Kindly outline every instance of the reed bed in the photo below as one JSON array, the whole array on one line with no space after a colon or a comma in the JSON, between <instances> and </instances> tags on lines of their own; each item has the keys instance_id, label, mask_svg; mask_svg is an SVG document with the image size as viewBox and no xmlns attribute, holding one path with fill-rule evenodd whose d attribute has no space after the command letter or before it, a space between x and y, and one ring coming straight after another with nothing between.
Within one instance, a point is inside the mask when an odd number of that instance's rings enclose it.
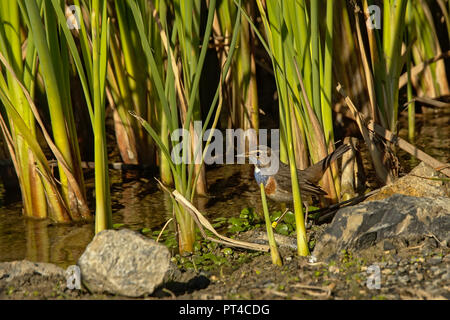
<instances>
[{"instance_id":1,"label":"reed bed","mask_svg":"<svg viewBox=\"0 0 450 320\"><path fill-rule=\"evenodd\" d=\"M415 140L415 100L418 96L433 100L450 93L445 65L448 54L443 48L449 37L449 1L440 0L432 4L426 1L396 0L383 1L303 0L288 1L266 0L136 0L116 1L13 0L0 2L0 125L3 140L19 180L25 216L42 219L49 218L57 222L90 221L94 218L88 205L81 161L85 155L80 150L79 137L87 125L91 129L95 162L95 232L112 228L112 216L106 132L106 120L109 107L114 121L115 143L125 164L158 166L162 183L175 189L191 203L196 197L208 194L204 161L213 132L200 141L208 129L260 129L261 104L257 79L262 54L272 63L265 66L273 75L277 91L280 134L280 159L290 166L299 255L309 255L305 226L305 214L296 171L317 162L335 149L336 106L344 103L334 88L340 82L354 102L360 119L371 121L395 134L399 131L398 121L406 98L410 142ZM370 135L363 133L381 183L390 183L397 174L392 144L379 142ZM196 239L195 223L184 207L173 200L172 205L177 227L180 252L191 252ZM342 196L338 166L334 164L324 175L320 185L329 195L321 200L322 205L338 202ZM205 102L201 95L203 78L214 77L212 100ZM77 124L75 114L86 111L91 122ZM273 262L281 264L275 242L271 241ZM263 187L261 193L265 219L269 217ZM206 55L215 56L218 67L211 65ZM74 95L73 87L81 86L82 96ZM50 164L55 159L58 169L54 172ZM183 162L172 158L176 153ZM76 110L81 104L86 110ZM267 219L268 233L272 232Z\"/></svg>"}]
</instances>

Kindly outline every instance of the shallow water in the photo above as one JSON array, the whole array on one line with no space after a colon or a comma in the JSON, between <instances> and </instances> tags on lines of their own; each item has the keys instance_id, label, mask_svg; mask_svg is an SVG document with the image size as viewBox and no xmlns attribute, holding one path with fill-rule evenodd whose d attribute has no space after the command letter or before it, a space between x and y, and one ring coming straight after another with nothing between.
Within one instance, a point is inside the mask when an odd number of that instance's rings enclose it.
<instances>
[{"instance_id":1,"label":"shallow water","mask_svg":"<svg viewBox=\"0 0 450 320\"><path fill-rule=\"evenodd\" d=\"M416 125L417 135L416 135L414 144L420 149L444 163L449 162L450 160L450 109L446 109L438 112L429 112L418 115ZM414 167L419 164L419 161L402 150L400 150L398 154L401 164L406 172L408 172ZM402 117L399 124L400 128L399 133L401 137L407 140L408 133L407 128L407 121L406 117Z\"/></svg>"},{"instance_id":2,"label":"shallow water","mask_svg":"<svg viewBox=\"0 0 450 320\"><path fill-rule=\"evenodd\" d=\"M47 221L38 221L23 218L21 214L22 207L20 201L20 195L6 195L0 183L0 261L10 261L24 259L35 261L54 263L64 268L75 263L94 235L94 224L74 225L57 225ZM156 181L122 174L117 171L110 171L112 184L113 224L124 224L124 227L135 230L146 228L157 230L172 216L170 201L167 195L157 188ZM253 179L253 171L251 165L229 165L220 167L209 168L207 173L210 198L200 198L195 204L199 210L209 218L238 216L241 210L247 207L260 207L259 191ZM416 145L423 150L443 162L448 162L450 154L450 110L446 112L421 114L418 119ZM403 172L407 172L419 162L412 158L400 150L399 155ZM400 128L400 135L405 138L407 134L406 130ZM406 126L406 119L401 119L400 124L401 128ZM87 178L87 185L93 185L93 178ZM13 198L15 202L5 205L7 199L10 203ZM271 203L272 208L278 205ZM94 192L91 187L88 192Z\"/></svg>"},{"instance_id":3,"label":"shallow water","mask_svg":"<svg viewBox=\"0 0 450 320\"><path fill-rule=\"evenodd\" d=\"M32 261L49 262L65 267L75 263L93 237L94 233L94 224L72 225L60 225L45 221L26 219L21 215L22 207L20 201L0 207L0 261L9 261L25 259ZM156 181L143 178L136 178L132 180L116 171L110 171L112 184L113 224L122 224L127 228L138 231L147 228L158 231L166 221L172 217L170 200L166 194L157 188ZM234 215L238 215L243 208L257 206L259 199L256 183L252 180L253 168L249 165L229 165L208 170L208 183L210 190L209 198L201 198L194 204L208 217L230 217ZM87 186L92 181L87 180ZM88 190L93 193L93 188Z\"/></svg>"}]
</instances>

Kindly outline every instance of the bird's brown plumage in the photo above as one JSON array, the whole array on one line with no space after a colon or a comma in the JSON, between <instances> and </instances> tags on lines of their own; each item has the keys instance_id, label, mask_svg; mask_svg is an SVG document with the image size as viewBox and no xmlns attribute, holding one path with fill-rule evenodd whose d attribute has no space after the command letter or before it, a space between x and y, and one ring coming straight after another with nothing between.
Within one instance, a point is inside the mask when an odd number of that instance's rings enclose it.
<instances>
[{"instance_id":1,"label":"bird's brown plumage","mask_svg":"<svg viewBox=\"0 0 450 320\"><path fill-rule=\"evenodd\" d=\"M343 154L351 149L350 145L345 144L339 147L325 158L313 165L303 170L297 170L299 185L302 196L316 196L325 195L326 193L318 184L326 171L332 162L340 158ZM270 176L265 186L267 188L266 192L268 197L276 201L292 201L292 190L290 170L289 166L280 162L280 166L278 172L274 175Z\"/></svg>"}]
</instances>

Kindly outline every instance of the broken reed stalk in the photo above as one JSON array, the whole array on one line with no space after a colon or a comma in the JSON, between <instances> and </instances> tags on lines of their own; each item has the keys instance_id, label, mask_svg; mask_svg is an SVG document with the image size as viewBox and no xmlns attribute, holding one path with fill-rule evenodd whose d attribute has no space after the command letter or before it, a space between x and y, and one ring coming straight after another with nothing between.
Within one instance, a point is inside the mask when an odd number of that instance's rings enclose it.
<instances>
[{"instance_id":1,"label":"broken reed stalk","mask_svg":"<svg viewBox=\"0 0 450 320\"><path fill-rule=\"evenodd\" d=\"M450 49L449 51L443 52L439 54L434 57L422 62L422 63L416 65L411 68L411 76L414 80L414 78L419 78L423 73L430 65L431 64L436 62L442 59L445 59L450 57ZM399 81L399 89L406 85L408 82L408 75L406 71L405 73L400 76Z\"/></svg>"},{"instance_id":2,"label":"broken reed stalk","mask_svg":"<svg viewBox=\"0 0 450 320\"><path fill-rule=\"evenodd\" d=\"M188 213L190 214L197 225L204 239L222 244L229 246L238 247L246 249L267 252L269 251L269 246L260 244L252 243L244 241L229 238L222 235L218 233L205 217L201 214L197 208L182 195L176 190L171 192L157 180L160 185L165 191L169 193L172 198L185 208ZM205 228L215 236L220 239L213 238L207 235L204 229Z\"/></svg>"},{"instance_id":3,"label":"broken reed stalk","mask_svg":"<svg viewBox=\"0 0 450 320\"><path fill-rule=\"evenodd\" d=\"M414 98L413 98L403 105L404 107L408 106L412 103L414 102L418 102L422 104L424 107L445 108L450 108L450 103L443 102L427 97L416 97Z\"/></svg>"},{"instance_id":4,"label":"broken reed stalk","mask_svg":"<svg viewBox=\"0 0 450 320\"><path fill-rule=\"evenodd\" d=\"M368 125L368 129L373 131L388 141L396 145L403 150L409 153L431 167L437 171L441 172L450 178L450 165L441 162L407 142L407 141L399 137L388 130L383 128L374 122L370 122Z\"/></svg>"},{"instance_id":5,"label":"broken reed stalk","mask_svg":"<svg viewBox=\"0 0 450 320\"><path fill-rule=\"evenodd\" d=\"M364 117L356 108L351 100L345 92L340 83L338 83L336 89L344 98L345 103L349 108L354 118L357 123L366 144L370 152L373 161L377 176L383 183L388 184L393 183L394 179L393 175L386 169L381 160L381 156L380 152L368 130L365 123Z\"/></svg>"},{"instance_id":6,"label":"broken reed stalk","mask_svg":"<svg viewBox=\"0 0 450 320\"><path fill-rule=\"evenodd\" d=\"M388 141L396 145L400 148L414 156L436 170L450 177L450 172L449 165L441 162L422 151L390 131L371 121L365 126L364 116L359 112L357 110L350 99L342 88L338 83L337 90L345 99L347 105L351 111L354 119L357 123L362 135L372 154L372 148L379 152L370 135L369 130L374 132ZM375 167L378 168L376 163L374 162ZM383 165L383 170L387 170L384 167ZM379 167L383 164L378 164Z\"/></svg>"}]
</instances>

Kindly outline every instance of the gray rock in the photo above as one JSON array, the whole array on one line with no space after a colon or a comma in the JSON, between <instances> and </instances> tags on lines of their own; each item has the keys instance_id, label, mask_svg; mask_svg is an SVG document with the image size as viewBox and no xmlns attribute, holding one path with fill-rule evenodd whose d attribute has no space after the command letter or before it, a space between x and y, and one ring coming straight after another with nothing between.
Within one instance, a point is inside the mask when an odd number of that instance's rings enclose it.
<instances>
[{"instance_id":1,"label":"gray rock","mask_svg":"<svg viewBox=\"0 0 450 320\"><path fill-rule=\"evenodd\" d=\"M175 263L171 261L168 268L163 280L163 283L165 283L173 281L179 281L183 276L181 272Z\"/></svg>"},{"instance_id":2,"label":"gray rock","mask_svg":"<svg viewBox=\"0 0 450 320\"><path fill-rule=\"evenodd\" d=\"M345 249L353 251L367 248L385 239L403 238L407 240L417 239L432 234L439 239L449 239L450 235L450 199L442 197L434 199L428 198L419 198L397 194L387 199L383 200L366 202L355 206L341 209L337 212L332 222L325 230L319 239L313 253L317 258L327 260L335 258L338 253Z\"/></svg>"},{"instance_id":3,"label":"gray rock","mask_svg":"<svg viewBox=\"0 0 450 320\"><path fill-rule=\"evenodd\" d=\"M170 265L170 253L166 247L136 232L124 229L119 231L111 230L106 230L97 234L94 238L78 261L78 265L81 270L82 280L89 290L96 292L105 292L132 297L137 297L145 295L152 294L155 288L161 285L168 276L173 271Z\"/></svg>"},{"instance_id":4,"label":"gray rock","mask_svg":"<svg viewBox=\"0 0 450 320\"><path fill-rule=\"evenodd\" d=\"M447 177L422 162L407 175L398 179L390 185L385 186L376 194L368 198L366 201L379 200L385 199L395 194L400 194L418 197L428 197L432 198L441 197L450 197L450 183L443 180L431 180L426 178L445 178Z\"/></svg>"},{"instance_id":5,"label":"gray rock","mask_svg":"<svg viewBox=\"0 0 450 320\"><path fill-rule=\"evenodd\" d=\"M4 262L0 263L0 279L8 282L23 278L28 276L37 275L50 278L55 277L65 279L65 270L53 264L47 263L36 262L32 262L25 260L20 260L22 261Z\"/></svg>"}]
</instances>

